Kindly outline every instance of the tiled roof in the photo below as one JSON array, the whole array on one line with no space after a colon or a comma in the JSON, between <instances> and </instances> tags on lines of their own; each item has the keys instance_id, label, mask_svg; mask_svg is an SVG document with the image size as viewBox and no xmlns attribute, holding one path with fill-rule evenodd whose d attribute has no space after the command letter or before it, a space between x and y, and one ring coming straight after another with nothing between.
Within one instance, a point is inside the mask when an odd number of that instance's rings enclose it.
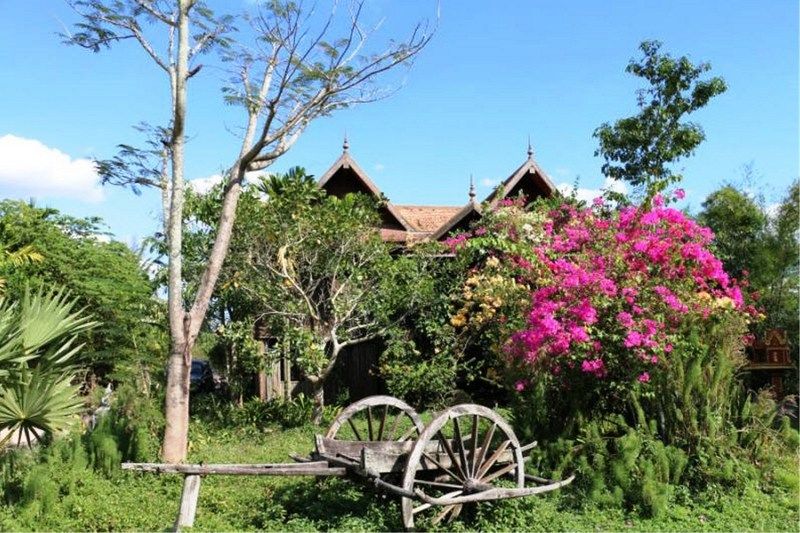
<instances>
[{"instance_id":1,"label":"tiled roof","mask_svg":"<svg viewBox=\"0 0 800 533\"><path fill-rule=\"evenodd\" d=\"M389 229L385 228L381 228L380 233L381 239L385 242L395 242L404 243L408 241L410 233L406 231L402 230Z\"/></svg>"},{"instance_id":2,"label":"tiled roof","mask_svg":"<svg viewBox=\"0 0 800 533\"><path fill-rule=\"evenodd\" d=\"M414 230L420 232L434 232L449 220L462 209L462 206L431 206L409 205L398 205L394 204L393 206L396 210L411 227Z\"/></svg>"}]
</instances>

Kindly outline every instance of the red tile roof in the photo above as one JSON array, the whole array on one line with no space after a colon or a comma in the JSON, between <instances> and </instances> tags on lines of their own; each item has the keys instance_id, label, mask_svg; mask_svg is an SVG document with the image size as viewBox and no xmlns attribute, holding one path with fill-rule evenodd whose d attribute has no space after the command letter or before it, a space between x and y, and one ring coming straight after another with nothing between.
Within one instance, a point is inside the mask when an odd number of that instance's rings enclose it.
<instances>
[{"instance_id":1,"label":"red tile roof","mask_svg":"<svg viewBox=\"0 0 800 533\"><path fill-rule=\"evenodd\" d=\"M394 204L393 206L413 230L420 232L432 233L438 229L462 209L462 206L431 206L409 205L400 205Z\"/></svg>"}]
</instances>

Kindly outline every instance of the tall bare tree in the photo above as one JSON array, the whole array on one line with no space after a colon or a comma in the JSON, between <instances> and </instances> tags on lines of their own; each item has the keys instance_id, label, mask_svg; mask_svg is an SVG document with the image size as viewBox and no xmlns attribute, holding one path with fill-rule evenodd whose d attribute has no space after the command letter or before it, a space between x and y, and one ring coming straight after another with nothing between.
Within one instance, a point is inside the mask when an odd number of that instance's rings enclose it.
<instances>
[{"instance_id":1,"label":"tall bare tree","mask_svg":"<svg viewBox=\"0 0 800 533\"><path fill-rule=\"evenodd\" d=\"M165 404L166 426L162 451L163 461L180 462L187 456L189 385L192 350L204 320L231 239L237 205L246 173L265 169L286 153L313 120L349 106L379 99L391 93L374 83L381 75L401 65L407 65L428 43L432 34L426 25L417 24L404 41L392 41L380 51L367 52L367 44L377 27L364 27L361 2L332 7L325 17L319 17L314 9L306 10L301 2L274 0L259 4L257 14L240 17L216 16L205 3L195 0L75 0L72 5L81 18L72 34L66 35L66 42L96 51L124 40L133 40L168 78L171 98L169 127L156 129L161 135L149 150L123 150L115 159L98 165L107 182L128 185L161 187L168 249L168 310L171 339ZM246 112L240 146L227 170L217 232L197 292L188 296L189 305L184 305L182 266L182 228L188 82L202 69L197 57L212 50L220 51L232 75L224 89L226 103L240 105ZM248 24L254 37L249 47L232 39L236 20ZM154 162L147 164L147 156L155 156Z\"/></svg>"}]
</instances>

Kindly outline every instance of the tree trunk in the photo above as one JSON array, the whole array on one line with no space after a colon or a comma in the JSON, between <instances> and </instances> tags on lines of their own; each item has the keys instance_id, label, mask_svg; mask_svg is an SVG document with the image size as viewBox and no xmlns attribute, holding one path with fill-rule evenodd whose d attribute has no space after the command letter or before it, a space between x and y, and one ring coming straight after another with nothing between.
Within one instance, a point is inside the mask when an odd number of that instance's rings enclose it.
<instances>
[{"instance_id":1,"label":"tree trunk","mask_svg":"<svg viewBox=\"0 0 800 533\"><path fill-rule=\"evenodd\" d=\"M316 379L311 381L312 389L312 394L314 405L312 419L313 424L317 425L321 425L325 405L324 400L324 379Z\"/></svg>"},{"instance_id":2,"label":"tree trunk","mask_svg":"<svg viewBox=\"0 0 800 533\"><path fill-rule=\"evenodd\" d=\"M165 418L166 422L162 452L163 462L176 463L184 461L186 456L188 437L189 409L189 393L191 358L185 357L186 351L190 349L187 344L173 346L169 361L165 402Z\"/></svg>"},{"instance_id":3,"label":"tree trunk","mask_svg":"<svg viewBox=\"0 0 800 533\"><path fill-rule=\"evenodd\" d=\"M178 37L177 62L170 72L171 83L173 90L173 110L171 146L172 170L171 197L168 216L168 246L169 254L168 277L168 308L171 350L168 368L165 407L166 424L162 452L163 462L176 463L185 461L188 441L189 405L189 379L191 364L191 352L196 336L190 331L200 327L192 323L192 317L184 311L183 303L182 256L182 229L183 223L185 123L187 103L187 82L189 46L189 18L190 0L180 0L178 12Z\"/></svg>"}]
</instances>

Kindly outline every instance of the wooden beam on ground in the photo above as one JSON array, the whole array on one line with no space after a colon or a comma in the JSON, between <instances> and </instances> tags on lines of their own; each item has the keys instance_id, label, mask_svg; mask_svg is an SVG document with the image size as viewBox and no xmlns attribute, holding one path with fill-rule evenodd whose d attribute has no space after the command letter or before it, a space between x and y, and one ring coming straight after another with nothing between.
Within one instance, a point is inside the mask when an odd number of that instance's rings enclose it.
<instances>
[{"instance_id":1,"label":"wooden beam on ground","mask_svg":"<svg viewBox=\"0 0 800 533\"><path fill-rule=\"evenodd\" d=\"M277 476L345 476L347 472L345 468L339 467L331 467L327 461L317 461L302 463L264 464L175 464L153 463L122 463L122 469L156 473L194 475L254 475Z\"/></svg>"}]
</instances>

